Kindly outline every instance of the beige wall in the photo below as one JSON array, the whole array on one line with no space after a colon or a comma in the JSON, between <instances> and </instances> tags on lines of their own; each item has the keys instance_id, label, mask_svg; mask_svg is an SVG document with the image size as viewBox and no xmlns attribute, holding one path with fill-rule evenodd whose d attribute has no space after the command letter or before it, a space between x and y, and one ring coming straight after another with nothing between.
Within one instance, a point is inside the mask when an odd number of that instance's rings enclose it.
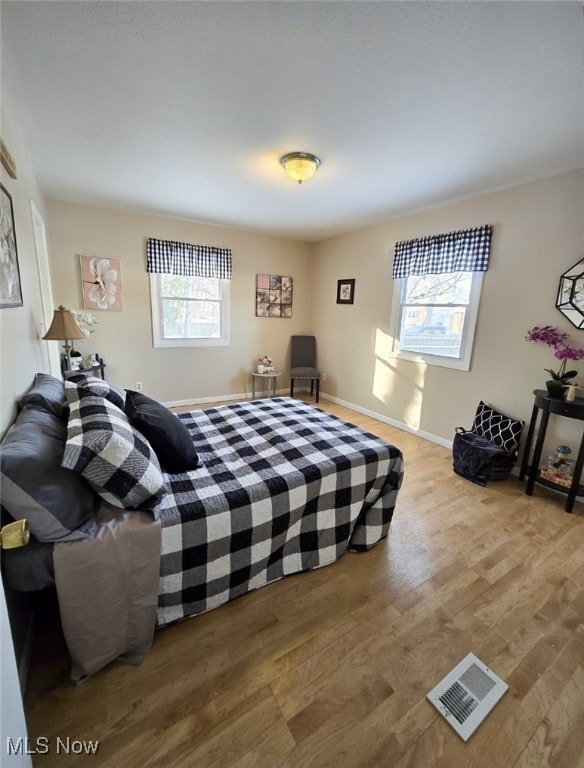
<instances>
[{"instance_id":1,"label":"beige wall","mask_svg":"<svg viewBox=\"0 0 584 768\"><path fill-rule=\"evenodd\" d=\"M74 343L82 353L98 351L107 363L107 378L120 387L133 388L136 381L143 381L145 393L166 403L250 394L249 372L259 356L269 354L282 374L278 381L278 387L286 388L289 365L289 341L292 334L311 332L311 288L309 246L303 243L235 229L207 225L189 221L50 200L47 204L49 217L49 238L52 257L55 301L73 309L82 307L79 254L120 259L124 307L122 312L91 310L99 324L89 340ZM233 278L231 282L231 343L229 347L154 349L152 342L151 309L145 250L148 237L231 248L233 253ZM293 318L255 318L255 279L257 273L291 275L294 279Z\"/></svg>"},{"instance_id":2,"label":"beige wall","mask_svg":"<svg viewBox=\"0 0 584 768\"><path fill-rule=\"evenodd\" d=\"M41 341L42 321L29 198L33 201L47 222L53 277L54 306L82 307L78 254L116 257L121 260L124 301L123 312L94 312L100 324L90 340L76 343L81 352L99 351L106 359L109 380L129 389L142 380L146 392L166 403L250 394L248 372L259 354L269 353L283 373L277 384L286 392L290 335L311 332L317 334L320 366L328 376L323 392L440 441L450 441L456 424L469 425L479 398L525 421L530 418L533 388L543 386L546 376L542 368L554 366L550 349L524 341L526 331L537 323L556 325L569 332L574 343L584 344L584 334L572 327L554 307L559 274L584 256L584 170L406 216L311 245L250 232L181 220L52 200L45 205L20 136L3 110L2 135L17 163L18 179L11 180L2 168L2 181L13 198L24 300L24 307L0 310L1 354L1 431L5 429L14 413L14 400L29 386L36 371L49 371L46 342ZM494 225L491 265L484 279L471 370L465 372L392 360L387 354L392 292L391 267L395 241L484 224ZM145 269L145 240L150 236L231 247L235 264L231 295L231 346L224 348L153 349L152 340L149 282ZM291 320L254 317L255 274L259 272L293 275L295 282L294 315ZM548 439L551 446L561 440L575 445L579 439L579 430L564 420L555 420ZM340 278L356 278L355 304L336 305L336 283Z\"/></svg>"},{"instance_id":3,"label":"beige wall","mask_svg":"<svg viewBox=\"0 0 584 768\"><path fill-rule=\"evenodd\" d=\"M1 181L12 198L23 299L23 307L0 308L0 332L1 354L0 379L0 433L4 432L15 415L15 400L30 386L37 371L49 371L48 344L40 340L43 333L43 319L36 259L34 231L31 214L30 199L46 222L44 201L20 136L6 111L2 108L1 135L16 164L18 178L12 179L1 166Z\"/></svg>"},{"instance_id":4,"label":"beige wall","mask_svg":"<svg viewBox=\"0 0 584 768\"><path fill-rule=\"evenodd\" d=\"M525 340L526 332L536 324L552 324L570 333L573 342L584 346L584 333L573 327L554 306L560 274L584 256L584 170L574 172L415 214L327 240L315 246L313 326L318 338L321 368L327 373L326 392L336 398L347 401L440 439L451 441L456 425L470 426L477 402L482 399L505 412L528 421L530 416L534 389L545 385L544 367L555 367L551 349ZM392 293L391 271L395 241L492 223L494 230L490 267L484 278L472 363L468 372L391 359L387 354ZM355 304L335 305L337 279L356 278ZM551 429L550 444L560 432L571 439L572 428L565 424ZM584 368L580 362L580 381L584 384Z\"/></svg>"}]
</instances>

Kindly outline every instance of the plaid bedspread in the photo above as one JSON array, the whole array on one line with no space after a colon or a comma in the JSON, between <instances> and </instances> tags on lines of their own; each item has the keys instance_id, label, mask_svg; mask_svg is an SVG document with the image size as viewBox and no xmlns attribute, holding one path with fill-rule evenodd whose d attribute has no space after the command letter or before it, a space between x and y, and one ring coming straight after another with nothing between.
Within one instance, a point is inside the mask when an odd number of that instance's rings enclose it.
<instances>
[{"instance_id":1,"label":"plaid bedspread","mask_svg":"<svg viewBox=\"0 0 584 768\"><path fill-rule=\"evenodd\" d=\"M157 627L210 609L286 575L327 565L347 551L368 550L387 535L403 473L402 452L380 439L310 405L290 398L275 398L235 404L178 414L191 433L202 464L192 472L166 475L170 492L157 508L162 527L161 563Z\"/></svg>"}]
</instances>

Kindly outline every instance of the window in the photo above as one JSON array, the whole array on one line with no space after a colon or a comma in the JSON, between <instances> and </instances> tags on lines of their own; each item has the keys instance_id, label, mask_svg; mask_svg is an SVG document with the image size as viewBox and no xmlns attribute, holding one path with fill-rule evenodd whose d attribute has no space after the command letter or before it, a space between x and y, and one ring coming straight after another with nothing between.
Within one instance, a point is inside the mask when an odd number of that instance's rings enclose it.
<instances>
[{"instance_id":1,"label":"window","mask_svg":"<svg viewBox=\"0 0 584 768\"><path fill-rule=\"evenodd\" d=\"M229 281L218 278L202 277L167 274L150 274L154 347L203 346L216 346L229 344Z\"/></svg>"},{"instance_id":2,"label":"window","mask_svg":"<svg viewBox=\"0 0 584 768\"><path fill-rule=\"evenodd\" d=\"M391 327L394 356L441 366L469 370L482 281L482 273L487 269L490 252L491 226L408 241L396 244L393 273L395 281Z\"/></svg>"},{"instance_id":3,"label":"window","mask_svg":"<svg viewBox=\"0 0 584 768\"><path fill-rule=\"evenodd\" d=\"M215 346L229 345L229 282L232 272L232 258L230 249L195 245L172 241L166 241L149 238L147 242L147 270L150 274L154 347Z\"/></svg>"},{"instance_id":4,"label":"window","mask_svg":"<svg viewBox=\"0 0 584 768\"><path fill-rule=\"evenodd\" d=\"M423 359L426 363L468 370L470 366L470 358L483 273L453 272L436 275L414 276L398 279L393 301L397 309L394 325L394 350L399 357L414 360Z\"/></svg>"}]
</instances>

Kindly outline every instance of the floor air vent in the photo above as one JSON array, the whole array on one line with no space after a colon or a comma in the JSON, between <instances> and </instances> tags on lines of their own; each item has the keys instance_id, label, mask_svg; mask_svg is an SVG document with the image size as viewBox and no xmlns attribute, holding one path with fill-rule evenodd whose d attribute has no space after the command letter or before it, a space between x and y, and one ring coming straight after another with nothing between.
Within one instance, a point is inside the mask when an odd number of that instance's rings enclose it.
<instances>
[{"instance_id":1,"label":"floor air vent","mask_svg":"<svg viewBox=\"0 0 584 768\"><path fill-rule=\"evenodd\" d=\"M508 689L508 685L474 655L470 652L450 673L443 678L427 696L430 701L446 719L464 741L468 739Z\"/></svg>"}]
</instances>

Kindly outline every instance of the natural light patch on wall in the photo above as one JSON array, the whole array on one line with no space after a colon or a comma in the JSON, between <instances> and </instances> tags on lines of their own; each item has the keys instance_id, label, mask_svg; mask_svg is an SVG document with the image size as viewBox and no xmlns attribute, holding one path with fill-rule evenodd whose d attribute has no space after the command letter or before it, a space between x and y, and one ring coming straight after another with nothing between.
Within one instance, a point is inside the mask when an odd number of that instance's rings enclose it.
<instances>
[{"instance_id":1,"label":"natural light patch on wall","mask_svg":"<svg viewBox=\"0 0 584 768\"><path fill-rule=\"evenodd\" d=\"M394 338L390 334L386 333L379 328L375 328L374 331L374 352L377 357L386 360L388 360L393 348L393 344Z\"/></svg>"},{"instance_id":2,"label":"natural light patch on wall","mask_svg":"<svg viewBox=\"0 0 584 768\"><path fill-rule=\"evenodd\" d=\"M385 404L389 402L391 395L395 385L395 368L386 361L376 358L374 365L373 390L373 395L381 402Z\"/></svg>"},{"instance_id":3,"label":"natural light patch on wall","mask_svg":"<svg viewBox=\"0 0 584 768\"><path fill-rule=\"evenodd\" d=\"M392 336L377 328L375 332L374 346L375 358L372 395L385 405L389 404L397 391L404 392L404 385L407 385L407 396L403 405L404 423L414 429L420 429L425 379L427 366L423 361L417 362L409 362L398 371L398 361L390 357L392 350L393 340Z\"/></svg>"},{"instance_id":4,"label":"natural light patch on wall","mask_svg":"<svg viewBox=\"0 0 584 768\"><path fill-rule=\"evenodd\" d=\"M372 394L382 403L388 402L395 385L395 364L389 362L389 356L393 346L393 338L384 332L379 328L375 328L373 335L373 344L375 357Z\"/></svg>"},{"instance_id":5,"label":"natural light patch on wall","mask_svg":"<svg viewBox=\"0 0 584 768\"><path fill-rule=\"evenodd\" d=\"M421 423L425 378L427 365L423 363L416 363L410 365L412 372L412 381L410 387L410 396L409 401L404 410L404 420L407 425L415 429L420 429Z\"/></svg>"}]
</instances>

